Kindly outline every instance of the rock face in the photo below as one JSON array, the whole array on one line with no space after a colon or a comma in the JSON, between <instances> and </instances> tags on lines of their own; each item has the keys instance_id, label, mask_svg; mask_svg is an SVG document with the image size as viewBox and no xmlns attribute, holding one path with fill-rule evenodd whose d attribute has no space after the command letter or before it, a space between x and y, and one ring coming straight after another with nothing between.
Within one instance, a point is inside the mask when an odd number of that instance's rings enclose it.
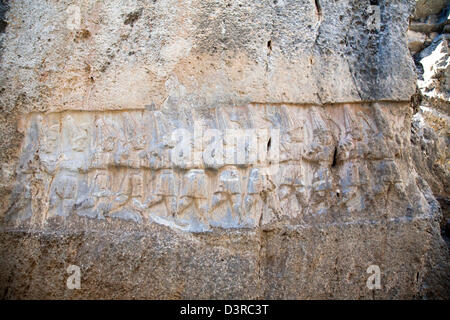
<instances>
[{"instance_id":1,"label":"rock face","mask_svg":"<svg viewBox=\"0 0 450 320\"><path fill-rule=\"evenodd\" d=\"M443 216L441 223L442 234L449 244L450 240L450 197L449 193L450 171L449 163L450 155L449 149L450 127L450 120L449 116L450 110L450 59L448 43L450 5L438 7L443 9L439 12L435 9L434 14L412 21L410 27L414 28L419 23L425 26L433 26L436 32L431 34L421 33L423 37L429 38L414 50L410 46L416 65L416 69L418 76L418 87L415 97L416 113L413 117L411 142L412 140L412 154L417 171L426 181L442 208Z\"/></svg>"},{"instance_id":2,"label":"rock face","mask_svg":"<svg viewBox=\"0 0 450 320\"><path fill-rule=\"evenodd\" d=\"M446 6L448 4L446 0L416 0L416 7L414 13L414 18L419 19L421 18L425 18L432 15L440 13L442 9L444 9Z\"/></svg>"},{"instance_id":3,"label":"rock face","mask_svg":"<svg viewBox=\"0 0 450 320\"><path fill-rule=\"evenodd\" d=\"M4 298L150 298L154 299L255 298L285 299L332 298L448 298L449 291L448 248L440 233L441 211L428 182L416 165L411 100L417 86L414 65L407 47L408 20L414 9L414 1L289 0L267 1L115 1L43 1L2 3L1 65L1 163L0 295ZM68 265L80 267L82 288L73 291L66 286ZM374 289L367 283L369 266L376 265L381 273L381 287Z\"/></svg>"}]
</instances>

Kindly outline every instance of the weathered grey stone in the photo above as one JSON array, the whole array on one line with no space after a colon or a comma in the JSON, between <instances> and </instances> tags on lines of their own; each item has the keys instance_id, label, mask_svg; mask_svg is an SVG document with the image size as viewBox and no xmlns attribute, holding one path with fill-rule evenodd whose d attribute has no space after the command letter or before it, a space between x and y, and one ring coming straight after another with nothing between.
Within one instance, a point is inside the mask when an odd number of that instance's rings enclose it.
<instances>
[{"instance_id":1,"label":"weathered grey stone","mask_svg":"<svg viewBox=\"0 0 450 320\"><path fill-rule=\"evenodd\" d=\"M409 29L412 31L424 33L441 32L446 26L445 22L437 23L426 23L416 22L412 22Z\"/></svg>"},{"instance_id":2,"label":"weathered grey stone","mask_svg":"<svg viewBox=\"0 0 450 320\"><path fill-rule=\"evenodd\" d=\"M441 36L435 38L435 39L431 45L422 51L419 55L420 62L423 68L423 73L418 81L418 85L424 96L448 102L450 101L450 57L448 40Z\"/></svg>"},{"instance_id":3,"label":"weathered grey stone","mask_svg":"<svg viewBox=\"0 0 450 320\"><path fill-rule=\"evenodd\" d=\"M4 61L8 61L3 70L6 75L1 83L7 90L6 101L15 101L21 92L29 110L105 109L143 108L153 102L157 109L175 103L195 108L220 104L247 102L327 103L378 100L407 100L414 91L414 73L404 45L408 18L412 8L412 1L387 1L371 14L369 1L345 0L337 4L333 1L319 1L320 7L316 7L315 1L265 1L257 3L244 1L193 1L186 3L176 1L148 2L115 0L107 4L87 2L76 4L80 8L81 24L73 30L67 27L73 20L66 10L71 2L48 3L43 1L10 3L8 32L4 36ZM126 23L131 15L134 23ZM64 66L58 65L64 58Z\"/></svg>"},{"instance_id":4,"label":"weathered grey stone","mask_svg":"<svg viewBox=\"0 0 450 320\"><path fill-rule=\"evenodd\" d=\"M420 18L424 18L438 13L449 4L447 0L416 0L416 5L414 15L414 17L420 19Z\"/></svg>"},{"instance_id":5,"label":"weathered grey stone","mask_svg":"<svg viewBox=\"0 0 450 320\"><path fill-rule=\"evenodd\" d=\"M407 29L414 2L405 0L367 1L351 0L205 1L159 1L117 0L100 2L78 1L10 1L5 30L1 35L1 126L0 296L4 298L109 298L194 299L217 298L266 299L349 298L371 299L406 298L447 298L449 293L448 250L440 232L441 211L428 182L414 161L421 156L411 131L412 110L410 100L416 89L416 74L407 46ZM81 267L81 290L71 290L66 287L67 267L73 264ZM369 265L380 266L382 287L374 292L366 284ZM439 92L447 90L443 81Z\"/></svg>"},{"instance_id":6,"label":"weathered grey stone","mask_svg":"<svg viewBox=\"0 0 450 320\"><path fill-rule=\"evenodd\" d=\"M409 30L408 33L408 47L413 54L418 52L422 50L424 46L424 44L426 40L426 35L423 33L413 31Z\"/></svg>"},{"instance_id":7,"label":"weathered grey stone","mask_svg":"<svg viewBox=\"0 0 450 320\"><path fill-rule=\"evenodd\" d=\"M450 8L447 4L447 8L438 15L427 16L421 20L446 25L439 32L443 33L433 35L431 43L425 42L425 48L415 55L418 74L418 89L414 99L414 104L417 112L413 117L411 140L412 144L412 155L417 172L424 180L420 184L428 184L430 190L439 203L443 214L441 222L441 232L448 245L450 241L450 237L448 221L450 216L450 196L448 192L450 179L449 160L450 156L449 149L449 129L450 125L449 116L449 72L448 35L445 34L450 12ZM439 283L448 280L448 260L435 266L435 277L431 285L436 288L440 287Z\"/></svg>"}]
</instances>

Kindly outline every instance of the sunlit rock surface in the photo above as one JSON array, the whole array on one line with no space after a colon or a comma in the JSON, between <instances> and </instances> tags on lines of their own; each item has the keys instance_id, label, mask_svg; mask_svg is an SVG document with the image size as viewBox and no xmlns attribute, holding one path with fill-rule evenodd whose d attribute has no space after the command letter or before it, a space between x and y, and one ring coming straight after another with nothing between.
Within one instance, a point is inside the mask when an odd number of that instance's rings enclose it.
<instances>
[{"instance_id":1,"label":"sunlit rock surface","mask_svg":"<svg viewBox=\"0 0 450 320\"><path fill-rule=\"evenodd\" d=\"M207 298L276 299L345 298L368 299L449 297L448 249L441 234L442 211L427 180L417 170L411 136L416 75L406 36L415 1L333 1L329 0L229 1L114 1L103 2L85 1L14 1L2 7L1 60L1 172L0 293L3 298L103 298L202 299ZM66 287L68 265L81 267L81 290L71 290ZM371 290L366 284L371 264L381 267L381 289ZM423 48L416 40L415 50Z\"/></svg>"}]
</instances>

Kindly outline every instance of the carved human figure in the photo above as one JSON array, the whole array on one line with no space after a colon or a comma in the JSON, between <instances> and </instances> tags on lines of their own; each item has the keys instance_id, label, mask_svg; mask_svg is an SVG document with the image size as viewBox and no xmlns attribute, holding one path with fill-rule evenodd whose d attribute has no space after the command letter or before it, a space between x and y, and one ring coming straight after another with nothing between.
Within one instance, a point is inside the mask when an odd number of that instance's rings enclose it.
<instances>
[{"instance_id":1,"label":"carved human figure","mask_svg":"<svg viewBox=\"0 0 450 320\"><path fill-rule=\"evenodd\" d=\"M312 139L310 143L306 145L303 154L303 156L306 160L316 162L323 163L324 165L332 163L335 149L334 146L334 139L333 134L331 130L327 125L319 113L319 112L313 109L310 114L311 121L310 122L310 128L312 136Z\"/></svg>"},{"instance_id":2,"label":"carved human figure","mask_svg":"<svg viewBox=\"0 0 450 320\"><path fill-rule=\"evenodd\" d=\"M279 198L276 191L276 184L272 180L268 170L266 173L266 169L262 169L260 173L262 180L262 188L261 195L262 199L265 204L265 209L267 209L278 218L282 215L282 210L281 210Z\"/></svg>"},{"instance_id":3,"label":"carved human figure","mask_svg":"<svg viewBox=\"0 0 450 320\"><path fill-rule=\"evenodd\" d=\"M304 131L305 119L299 119L291 114L290 110L286 109L283 113L285 120L282 127L280 128L282 132L280 139L280 160L283 161L291 160L295 160L300 159L304 141Z\"/></svg>"},{"instance_id":4,"label":"carved human figure","mask_svg":"<svg viewBox=\"0 0 450 320\"><path fill-rule=\"evenodd\" d=\"M339 196L339 204L346 204L348 211L360 210L363 208L364 200L360 191L361 186L364 182L364 163L360 162L356 160L350 160L343 162L340 171L339 190L337 191ZM362 177L360 177L360 173L362 173Z\"/></svg>"},{"instance_id":5,"label":"carved human figure","mask_svg":"<svg viewBox=\"0 0 450 320\"><path fill-rule=\"evenodd\" d=\"M244 199L244 207L245 217L242 218L250 225L254 226L259 225L262 214L262 207L263 203L262 194L264 185L263 177L261 177L260 169L256 168L252 168L249 174L247 188L247 193Z\"/></svg>"},{"instance_id":6,"label":"carved human figure","mask_svg":"<svg viewBox=\"0 0 450 320\"><path fill-rule=\"evenodd\" d=\"M42 165L44 170L49 173L53 173L58 166L59 152L59 143L60 127L59 123L56 124L51 122L47 119L41 117L39 135L39 159Z\"/></svg>"},{"instance_id":7,"label":"carved human figure","mask_svg":"<svg viewBox=\"0 0 450 320\"><path fill-rule=\"evenodd\" d=\"M385 128L388 126L387 120L383 114L382 110L379 106L372 109L373 117L368 117L364 112L358 112L358 116L366 123L368 128L367 133L367 142L363 145L370 145L370 147L365 150L364 158L371 160L389 159L393 158L396 151L389 143L392 139L392 134L389 128Z\"/></svg>"},{"instance_id":8,"label":"carved human figure","mask_svg":"<svg viewBox=\"0 0 450 320\"><path fill-rule=\"evenodd\" d=\"M331 192L332 190L333 182L331 173L328 167L320 166L315 169L312 180L312 187L311 185L312 192L311 196L312 202L320 202L323 200L330 200L331 196L335 195Z\"/></svg>"},{"instance_id":9,"label":"carved human figure","mask_svg":"<svg viewBox=\"0 0 450 320\"><path fill-rule=\"evenodd\" d=\"M67 216L74 209L75 205L77 190L77 178L70 173L60 172L55 178L50 188L49 207L49 216L56 216L54 215Z\"/></svg>"},{"instance_id":10,"label":"carved human figure","mask_svg":"<svg viewBox=\"0 0 450 320\"><path fill-rule=\"evenodd\" d=\"M362 194L360 189L364 181L360 178L360 174L365 166L363 159L364 155L364 151L363 144L361 143L363 136L361 124L357 121L360 117L355 118L352 113L350 106L346 105L343 110L344 124L344 131L338 145L336 158L339 163L339 188L336 192L336 194L339 198L339 204L345 204L350 211L357 210L361 210L364 204Z\"/></svg>"},{"instance_id":11,"label":"carved human figure","mask_svg":"<svg viewBox=\"0 0 450 320\"><path fill-rule=\"evenodd\" d=\"M310 169L313 173L311 184L311 192L309 198L311 203L322 203L323 206L334 195L332 192L332 180L331 167L336 160L336 149L334 143L334 138L333 133L317 110L312 109L310 116L311 118L310 131L312 134L312 140L309 144L305 146L304 159L310 162Z\"/></svg>"},{"instance_id":12,"label":"carved human figure","mask_svg":"<svg viewBox=\"0 0 450 320\"><path fill-rule=\"evenodd\" d=\"M248 178L247 193L244 199L245 216L241 218L252 226L260 224L264 213L264 209L269 209L276 217L280 216L282 211L280 206L279 199L276 193L276 186L272 181L264 168L252 168Z\"/></svg>"},{"instance_id":13,"label":"carved human figure","mask_svg":"<svg viewBox=\"0 0 450 320\"><path fill-rule=\"evenodd\" d=\"M344 133L341 138L338 144L337 149L337 153L336 157L337 161L344 161L350 159L361 158L363 155L363 151L360 147L362 143L359 143L363 138L361 125L357 121L352 114L351 108L347 105L343 108L344 124Z\"/></svg>"},{"instance_id":14,"label":"carved human figure","mask_svg":"<svg viewBox=\"0 0 450 320\"><path fill-rule=\"evenodd\" d=\"M178 192L178 180L172 169L164 169L157 173L155 186L153 194L148 198L145 204L148 209L160 203L164 203L167 215L170 217L175 217L178 210L177 198Z\"/></svg>"},{"instance_id":15,"label":"carved human figure","mask_svg":"<svg viewBox=\"0 0 450 320\"><path fill-rule=\"evenodd\" d=\"M233 219L239 221L241 216L241 208L242 198L240 174L235 166L229 166L222 171L219 175L218 181L218 185L217 189L213 195L212 198L211 208L210 211L213 211L217 208L222 205L226 205L229 212L233 217Z\"/></svg>"},{"instance_id":16,"label":"carved human figure","mask_svg":"<svg viewBox=\"0 0 450 320\"><path fill-rule=\"evenodd\" d=\"M283 212L293 212L295 216L303 208L307 206L309 194L308 189L306 186L305 178L303 174L303 167L301 163L297 164L281 166L280 179L277 190L278 198Z\"/></svg>"},{"instance_id":17,"label":"carved human figure","mask_svg":"<svg viewBox=\"0 0 450 320\"><path fill-rule=\"evenodd\" d=\"M131 145L132 149L136 151L144 149L145 145L144 128L139 120L132 113L124 115L124 120L125 134L128 140Z\"/></svg>"},{"instance_id":18,"label":"carved human figure","mask_svg":"<svg viewBox=\"0 0 450 320\"><path fill-rule=\"evenodd\" d=\"M85 151L88 146L89 138L88 127L90 126L86 123L78 123L74 120L72 116L68 115L65 119L65 125L67 126L67 130L72 149L77 152L81 152Z\"/></svg>"},{"instance_id":19,"label":"carved human figure","mask_svg":"<svg viewBox=\"0 0 450 320\"><path fill-rule=\"evenodd\" d=\"M18 221L27 219L32 216L32 188L30 182L32 179L32 174L24 174L18 177L19 180L16 184L12 192L11 197L10 205L6 213L5 219L7 222L12 221Z\"/></svg>"},{"instance_id":20,"label":"carved human figure","mask_svg":"<svg viewBox=\"0 0 450 320\"><path fill-rule=\"evenodd\" d=\"M185 210L193 205L197 215L197 218L201 221L205 221L208 211L208 177L204 170L198 169L191 169L183 176L181 186L178 205L178 214L182 214Z\"/></svg>"},{"instance_id":21,"label":"carved human figure","mask_svg":"<svg viewBox=\"0 0 450 320\"><path fill-rule=\"evenodd\" d=\"M60 128L59 124L55 124L47 126L47 122L43 122L42 125L40 133L40 144L42 153L48 154L52 154L56 152L58 147L58 139Z\"/></svg>"},{"instance_id":22,"label":"carved human figure","mask_svg":"<svg viewBox=\"0 0 450 320\"><path fill-rule=\"evenodd\" d=\"M94 148L94 157L93 161L95 167L105 168L109 165L113 163L113 153L116 148L117 142L117 131L112 124L109 124L107 120L102 117L100 117L95 120L95 138L96 144Z\"/></svg>"},{"instance_id":23,"label":"carved human figure","mask_svg":"<svg viewBox=\"0 0 450 320\"><path fill-rule=\"evenodd\" d=\"M142 224L145 213L146 206L143 202L144 194L144 178L141 172L129 172L127 171L122 174L119 190L114 195L113 204L109 216L125 220L131 220Z\"/></svg>"},{"instance_id":24,"label":"carved human figure","mask_svg":"<svg viewBox=\"0 0 450 320\"><path fill-rule=\"evenodd\" d=\"M75 206L77 214L85 216L92 218L104 219L109 212L111 208L111 199L113 195L111 177L109 171L96 171L93 176L93 178L88 189L89 191L83 196L78 199Z\"/></svg>"},{"instance_id":25,"label":"carved human figure","mask_svg":"<svg viewBox=\"0 0 450 320\"><path fill-rule=\"evenodd\" d=\"M123 131L124 141L120 145L119 151L121 151L119 157L121 162L127 163L128 166L132 167L137 168L141 166L143 157L141 153L144 148L146 143L144 133L144 128L139 120L135 114L131 113L125 113L122 117Z\"/></svg>"},{"instance_id":26,"label":"carved human figure","mask_svg":"<svg viewBox=\"0 0 450 320\"><path fill-rule=\"evenodd\" d=\"M405 196L405 189L399 169L394 159L384 159L380 160L372 161L371 166L372 171L373 169L373 176L374 182L372 185L373 194L376 195L383 193L387 193L391 187L395 191L402 196Z\"/></svg>"},{"instance_id":27,"label":"carved human figure","mask_svg":"<svg viewBox=\"0 0 450 320\"><path fill-rule=\"evenodd\" d=\"M161 142L158 138L154 138L149 144L148 149L144 153L144 157L146 161L146 165L150 168L154 170L166 169L171 167L170 160L170 151L173 147L172 141L166 141L169 139L163 139Z\"/></svg>"}]
</instances>

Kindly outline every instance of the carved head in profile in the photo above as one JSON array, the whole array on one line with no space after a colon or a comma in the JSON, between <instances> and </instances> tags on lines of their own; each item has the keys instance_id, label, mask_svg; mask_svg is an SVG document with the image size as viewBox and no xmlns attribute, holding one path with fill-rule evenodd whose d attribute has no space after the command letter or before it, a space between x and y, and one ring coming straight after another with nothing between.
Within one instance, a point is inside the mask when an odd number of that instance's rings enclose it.
<instances>
[{"instance_id":1,"label":"carved head in profile","mask_svg":"<svg viewBox=\"0 0 450 320\"><path fill-rule=\"evenodd\" d=\"M238 170L234 167L230 167L221 172L219 178L218 188L217 192L223 192L231 194L237 194L241 193L240 180L240 178Z\"/></svg>"},{"instance_id":2,"label":"carved head in profile","mask_svg":"<svg viewBox=\"0 0 450 320\"><path fill-rule=\"evenodd\" d=\"M76 151L81 152L85 150L87 146L88 141L88 137L87 130L85 129L81 130L80 130L79 134L75 135L72 140L72 149Z\"/></svg>"},{"instance_id":3,"label":"carved head in profile","mask_svg":"<svg viewBox=\"0 0 450 320\"><path fill-rule=\"evenodd\" d=\"M55 124L48 127L47 126L43 126L41 131L40 142L40 147L43 152L47 154L51 154L55 152L58 146L59 129L59 125Z\"/></svg>"},{"instance_id":4,"label":"carved head in profile","mask_svg":"<svg viewBox=\"0 0 450 320\"><path fill-rule=\"evenodd\" d=\"M114 150L116 145L117 136L114 131L112 125L106 122L107 119L99 118L95 120L96 134L96 138L100 148L104 152L110 152Z\"/></svg>"},{"instance_id":5,"label":"carved head in profile","mask_svg":"<svg viewBox=\"0 0 450 320\"><path fill-rule=\"evenodd\" d=\"M132 174L131 177L132 193L132 197L142 197L144 190L144 183L143 178L141 175L137 174Z\"/></svg>"},{"instance_id":6,"label":"carved head in profile","mask_svg":"<svg viewBox=\"0 0 450 320\"><path fill-rule=\"evenodd\" d=\"M132 137L131 142L132 146L134 150L140 150L144 149L145 145L145 138L141 135L139 134Z\"/></svg>"},{"instance_id":7,"label":"carved head in profile","mask_svg":"<svg viewBox=\"0 0 450 320\"><path fill-rule=\"evenodd\" d=\"M114 136L110 135L108 135L104 140L102 146L102 150L105 152L110 152L114 150L116 142L116 138Z\"/></svg>"},{"instance_id":8,"label":"carved head in profile","mask_svg":"<svg viewBox=\"0 0 450 320\"><path fill-rule=\"evenodd\" d=\"M93 195L98 197L102 197L107 196L111 193L111 180L109 174L105 172L100 172L95 175L93 183L94 190Z\"/></svg>"},{"instance_id":9,"label":"carved head in profile","mask_svg":"<svg viewBox=\"0 0 450 320\"><path fill-rule=\"evenodd\" d=\"M89 138L87 126L86 124L77 124L73 118L70 115L65 118L68 128L68 133L72 149L75 151L82 152L87 148L88 144L88 138Z\"/></svg>"},{"instance_id":10,"label":"carved head in profile","mask_svg":"<svg viewBox=\"0 0 450 320\"><path fill-rule=\"evenodd\" d=\"M260 193L263 189L263 177L262 177L259 169L255 168L253 168L250 173L249 175L248 186L248 193L251 194L256 194Z\"/></svg>"},{"instance_id":11,"label":"carved head in profile","mask_svg":"<svg viewBox=\"0 0 450 320\"><path fill-rule=\"evenodd\" d=\"M313 110L310 114L311 118L311 123L310 123L314 140L318 145L325 146L333 144L333 135L331 130L325 121L317 110Z\"/></svg>"}]
</instances>

